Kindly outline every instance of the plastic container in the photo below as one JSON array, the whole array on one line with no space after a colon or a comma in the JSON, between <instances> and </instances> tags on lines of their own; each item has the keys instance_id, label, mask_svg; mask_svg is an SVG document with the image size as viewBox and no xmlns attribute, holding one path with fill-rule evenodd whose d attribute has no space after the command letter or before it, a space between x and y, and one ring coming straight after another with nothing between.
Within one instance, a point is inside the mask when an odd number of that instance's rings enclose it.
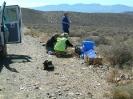
<instances>
[{"instance_id":1,"label":"plastic container","mask_svg":"<svg viewBox=\"0 0 133 99\"><path fill-rule=\"evenodd\" d=\"M96 54L95 50L92 49L84 53L84 56L88 56L89 58L93 58L92 59L97 57Z\"/></svg>"},{"instance_id":2,"label":"plastic container","mask_svg":"<svg viewBox=\"0 0 133 99\"><path fill-rule=\"evenodd\" d=\"M82 41L82 47L83 47L82 51L85 52L91 50L89 49L94 49L95 45L94 41L87 40L83 40L85 41Z\"/></svg>"}]
</instances>

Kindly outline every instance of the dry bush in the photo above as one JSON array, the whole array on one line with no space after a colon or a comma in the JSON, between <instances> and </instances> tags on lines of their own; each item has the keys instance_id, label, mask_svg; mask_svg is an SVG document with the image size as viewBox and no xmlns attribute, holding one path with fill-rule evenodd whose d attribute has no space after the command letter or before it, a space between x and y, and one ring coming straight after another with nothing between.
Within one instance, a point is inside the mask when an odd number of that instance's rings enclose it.
<instances>
[{"instance_id":1,"label":"dry bush","mask_svg":"<svg viewBox=\"0 0 133 99\"><path fill-rule=\"evenodd\" d=\"M115 79L118 74L118 70L114 68L109 68L109 70L107 74L107 82L115 83L116 81L116 79Z\"/></svg>"},{"instance_id":2,"label":"dry bush","mask_svg":"<svg viewBox=\"0 0 133 99\"><path fill-rule=\"evenodd\" d=\"M85 31L83 26L73 26L72 28L71 26L70 32L70 36L73 37L84 37L82 36L86 35L86 31Z\"/></svg>"},{"instance_id":3,"label":"dry bush","mask_svg":"<svg viewBox=\"0 0 133 99\"><path fill-rule=\"evenodd\" d=\"M105 45L110 45L110 40L106 37L108 36L104 36L106 35L99 33L101 32L93 32L95 31L91 32L88 32L82 31L82 33L80 33L80 36L82 40L87 39L94 41L97 47L98 46L102 44Z\"/></svg>"},{"instance_id":4,"label":"dry bush","mask_svg":"<svg viewBox=\"0 0 133 99\"><path fill-rule=\"evenodd\" d=\"M76 32L72 30L70 34L71 37L81 37L82 33L80 32L78 32L74 33Z\"/></svg>"},{"instance_id":5,"label":"dry bush","mask_svg":"<svg viewBox=\"0 0 133 99\"><path fill-rule=\"evenodd\" d=\"M109 67L109 70L106 76L107 78L106 77L107 82L115 83L117 86L126 85L132 83L133 83L133 77L131 72L133 72L131 70L125 71L117 68L113 68Z\"/></svg>"},{"instance_id":6,"label":"dry bush","mask_svg":"<svg viewBox=\"0 0 133 99\"><path fill-rule=\"evenodd\" d=\"M96 45L97 46L101 44L106 45L110 44L109 43L109 41L105 38L107 37L101 36L93 36L89 37L91 40L95 41Z\"/></svg>"},{"instance_id":7,"label":"dry bush","mask_svg":"<svg viewBox=\"0 0 133 99\"><path fill-rule=\"evenodd\" d=\"M118 65L119 67L123 67L124 65L128 66L132 66L133 57L132 52L132 48L130 46L126 45L123 43L121 44L114 44L111 46L106 46L104 45L100 46L99 50L100 50L104 57L109 61L112 66L114 66Z\"/></svg>"},{"instance_id":8,"label":"dry bush","mask_svg":"<svg viewBox=\"0 0 133 99\"><path fill-rule=\"evenodd\" d=\"M131 61L133 57L132 56L131 51L129 47L125 45L116 45L112 47L110 51L113 52L109 54L112 54L108 57L112 65L119 65L120 66L130 61L130 59Z\"/></svg>"},{"instance_id":9,"label":"dry bush","mask_svg":"<svg viewBox=\"0 0 133 99\"><path fill-rule=\"evenodd\" d=\"M117 86L121 86L133 83L133 80L122 80L118 82L117 85Z\"/></svg>"},{"instance_id":10,"label":"dry bush","mask_svg":"<svg viewBox=\"0 0 133 99\"><path fill-rule=\"evenodd\" d=\"M133 83L131 84L130 84L123 86L119 86L113 89L112 94L112 98L115 99L133 99Z\"/></svg>"},{"instance_id":11,"label":"dry bush","mask_svg":"<svg viewBox=\"0 0 133 99\"><path fill-rule=\"evenodd\" d=\"M97 32L93 32L92 35L95 36L99 36L99 33Z\"/></svg>"}]
</instances>

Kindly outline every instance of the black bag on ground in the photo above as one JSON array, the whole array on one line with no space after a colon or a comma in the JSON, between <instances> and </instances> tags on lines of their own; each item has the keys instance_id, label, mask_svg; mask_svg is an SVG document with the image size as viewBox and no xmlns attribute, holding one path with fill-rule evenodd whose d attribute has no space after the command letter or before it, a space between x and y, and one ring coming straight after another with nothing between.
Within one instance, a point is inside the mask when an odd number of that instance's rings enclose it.
<instances>
[{"instance_id":1,"label":"black bag on ground","mask_svg":"<svg viewBox=\"0 0 133 99\"><path fill-rule=\"evenodd\" d=\"M45 60L43 64L44 66L44 70L53 71L54 69L54 64L53 66L52 61Z\"/></svg>"},{"instance_id":2,"label":"black bag on ground","mask_svg":"<svg viewBox=\"0 0 133 99\"><path fill-rule=\"evenodd\" d=\"M79 55L81 55L81 45L76 45L75 48L75 53Z\"/></svg>"}]
</instances>

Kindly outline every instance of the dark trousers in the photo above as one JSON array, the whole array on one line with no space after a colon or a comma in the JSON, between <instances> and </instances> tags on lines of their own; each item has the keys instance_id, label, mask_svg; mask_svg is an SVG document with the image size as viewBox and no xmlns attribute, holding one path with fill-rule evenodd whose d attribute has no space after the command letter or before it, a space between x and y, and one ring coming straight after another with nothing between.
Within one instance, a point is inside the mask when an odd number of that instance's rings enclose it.
<instances>
[{"instance_id":1,"label":"dark trousers","mask_svg":"<svg viewBox=\"0 0 133 99\"><path fill-rule=\"evenodd\" d=\"M63 28L63 32L70 34L69 33L69 28Z\"/></svg>"}]
</instances>

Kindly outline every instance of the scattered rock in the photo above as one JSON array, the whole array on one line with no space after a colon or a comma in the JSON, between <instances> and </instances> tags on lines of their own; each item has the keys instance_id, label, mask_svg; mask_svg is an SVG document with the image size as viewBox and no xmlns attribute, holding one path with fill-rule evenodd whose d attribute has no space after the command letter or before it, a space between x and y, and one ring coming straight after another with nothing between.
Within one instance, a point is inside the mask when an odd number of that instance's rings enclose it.
<instances>
[{"instance_id":1,"label":"scattered rock","mask_svg":"<svg viewBox=\"0 0 133 99\"><path fill-rule=\"evenodd\" d=\"M61 96L62 95L61 91L57 93L59 94L57 95Z\"/></svg>"},{"instance_id":2,"label":"scattered rock","mask_svg":"<svg viewBox=\"0 0 133 99\"><path fill-rule=\"evenodd\" d=\"M46 93L46 95L50 95L50 93Z\"/></svg>"},{"instance_id":3,"label":"scattered rock","mask_svg":"<svg viewBox=\"0 0 133 99\"><path fill-rule=\"evenodd\" d=\"M97 86L100 86L102 84L98 83Z\"/></svg>"},{"instance_id":4,"label":"scattered rock","mask_svg":"<svg viewBox=\"0 0 133 99\"><path fill-rule=\"evenodd\" d=\"M28 96L30 95L26 94L26 98L30 97Z\"/></svg>"},{"instance_id":5,"label":"scattered rock","mask_svg":"<svg viewBox=\"0 0 133 99\"><path fill-rule=\"evenodd\" d=\"M82 62L81 60L80 64L84 64L83 60Z\"/></svg>"},{"instance_id":6,"label":"scattered rock","mask_svg":"<svg viewBox=\"0 0 133 99\"><path fill-rule=\"evenodd\" d=\"M89 92L87 93L88 97L88 98L92 98L93 96L91 92Z\"/></svg>"},{"instance_id":7,"label":"scattered rock","mask_svg":"<svg viewBox=\"0 0 133 99\"><path fill-rule=\"evenodd\" d=\"M58 99L56 97L52 97L52 99Z\"/></svg>"},{"instance_id":8,"label":"scattered rock","mask_svg":"<svg viewBox=\"0 0 133 99\"><path fill-rule=\"evenodd\" d=\"M34 89L40 89L37 85Z\"/></svg>"},{"instance_id":9,"label":"scattered rock","mask_svg":"<svg viewBox=\"0 0 133 99\"><path fill-rule=\"evenodd\" d=\"M74 94L76 95L80 95L82 94L78 92L76 93Z\"/></svg>"},{"instance_id":10,"label":"scattered rock","mask_svg":"<svg viewBox=\"0 0 133 99\"><path fill-rule=\"evenodd\" d=\"M55 75L59 75L59 73L54 73Z\"/></svg>"},{"instance_id":11,"label":"scattered rock","mask_svg":"<svg viewBox=\"0 0 133 99\"><path fill-rule=\"evenodd\" d=\"M19 78L19 80L23 80L25 78Z\"/></svg>"},{"instance_id":12,"label":"scattered rock","mask_svg":"<svg viewBox=\"0 0 133 99\"><path fill-rule=\"evenodd\" d=\"M67 94L73 96L75 94L72 92L70 92Z\"/></svg>"},{"instance_id":13,"label":"scattered rock","mask_svg":"<svg viewBox=\"0 0 133 99\"><path fill-rule=\"evenodd\" d=\"M125 76L125 74L121 74L120 77L121 80L124 80L128 78L128 77Z\"/></svg>"},{"instance_id":14,"label":"scattered rock","mask_svg":"<svg viewBox=\"0 0 133 99\"><path fill-rule=\"evenodd\" d=\"M132 77L131 75L130 80L133 80L133 76Z\"/></svg>"},{"instance_id":15,"label":"scattered rock","mask_svg":"<svg viewBox=\"0 0 133 99\"><path fill-rule=\"evenodd\" d=\"M7 79L7 81L11 79L7 78L6 81Z\"/></svg>"},{"instance_id":16,"label":"scattered rock","mask_svg":"<svg viewBox=\"0 0 133 99\"><path fill-rule=\"evenodd\" d=\"M69 91L71 89L67 87L64 91Z\"/></svg>"},{"instance_id":17,"label":"scattered rock","mask_svg":"<svg viewBox=\"0 0 133 99\"><path fill-rule=\"evenodd\" d=\"M86 70L86 68L81 68L82 70Z\"/></svg>"}]
</instances>

